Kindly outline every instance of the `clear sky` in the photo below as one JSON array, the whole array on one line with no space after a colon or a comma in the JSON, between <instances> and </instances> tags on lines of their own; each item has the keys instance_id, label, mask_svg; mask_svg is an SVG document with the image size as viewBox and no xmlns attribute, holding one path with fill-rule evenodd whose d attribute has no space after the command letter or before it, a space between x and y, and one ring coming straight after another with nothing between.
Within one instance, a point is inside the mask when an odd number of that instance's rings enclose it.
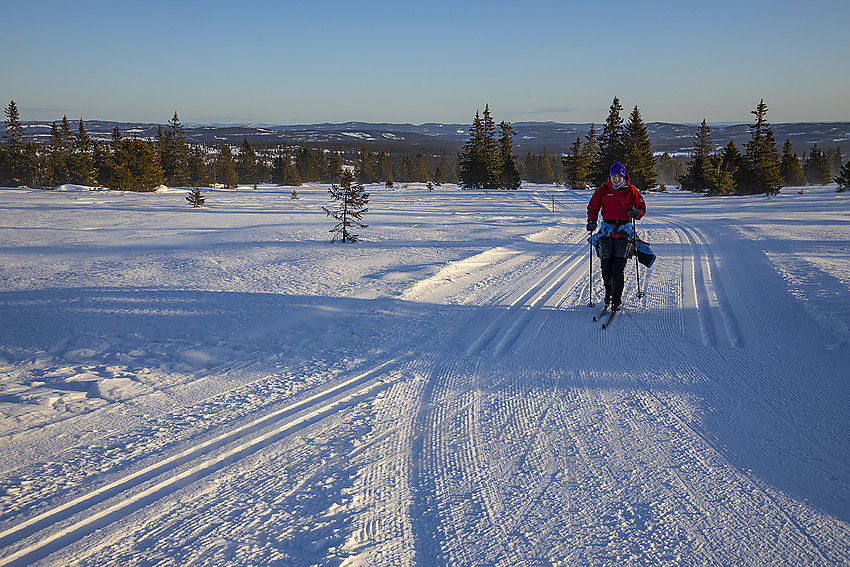
<instances>
[{"instance_id":1,"label":"clear sky","mask_svg":"<svg viewBox=\"0 0 850 567\"><path fill-rule=\"evenodd\" d=\"M850 121L850 0L581 1L495 0L308 0L250 1L0 0L3 23L0 33L0 102L4 108L14 99L23 120L94 119L164 123L177 111L182 123L247 122L290 124L351 121L424 123L429 122L468 123L487 102L496 121L603 122L614 95L625 108L624 117L637 104L645 122L751 122L751 111L764 97L770 122L815 121Z\"/></svg>"}]
</instances>

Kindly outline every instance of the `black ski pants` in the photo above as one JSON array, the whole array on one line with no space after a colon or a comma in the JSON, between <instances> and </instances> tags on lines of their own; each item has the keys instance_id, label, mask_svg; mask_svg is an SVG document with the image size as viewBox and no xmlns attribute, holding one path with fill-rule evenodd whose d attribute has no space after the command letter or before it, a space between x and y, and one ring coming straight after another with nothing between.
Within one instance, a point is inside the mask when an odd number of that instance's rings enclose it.
<instances>
[{"instance_id":1,"label":"black ski pants","mask_svg":"<svg viewBox=\"0 0 850 567\"><path fill-rule=\"evenodd\" d=\"M622 296L625 278L624 273L627 262L627 258L631 244L627 238L603 237L598 240L597 251L601 259L602 276L605 286L605 301L618 306L622 303Z\"/></svg>"}]
</instances>

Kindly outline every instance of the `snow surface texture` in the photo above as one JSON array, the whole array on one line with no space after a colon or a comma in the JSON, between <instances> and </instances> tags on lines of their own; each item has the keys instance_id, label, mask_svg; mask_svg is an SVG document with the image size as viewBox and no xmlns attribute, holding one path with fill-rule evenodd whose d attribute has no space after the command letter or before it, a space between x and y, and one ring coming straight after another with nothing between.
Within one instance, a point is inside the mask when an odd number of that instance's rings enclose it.
<instances>
[{"instance_id":1,"label":"snow surface texture","mask_svg":"<svg viewBox=\"0 0 850 567\"><path fill-rule=\"evenodd\" d=\"M360 243L330 245L327 186L307 185L292 200L289 190L269 187L206 191L207 206L193 210L179 190L134 194L65 187L58 192L0 189L0 565L382 565L846 565L850 560L850 379L850 198L827 188L787 190L777 197L706 198L678 192L646 195L649 212L638 228L659 258L640 278L644 297L638 300L633 261L628 265L625 308L607 331L591 321L603 294L595 261L591 310L584 211L590 194L534 185L516 192L481 193L414 185L393 190L373 185Z\"/></svg>"}]
</instances>

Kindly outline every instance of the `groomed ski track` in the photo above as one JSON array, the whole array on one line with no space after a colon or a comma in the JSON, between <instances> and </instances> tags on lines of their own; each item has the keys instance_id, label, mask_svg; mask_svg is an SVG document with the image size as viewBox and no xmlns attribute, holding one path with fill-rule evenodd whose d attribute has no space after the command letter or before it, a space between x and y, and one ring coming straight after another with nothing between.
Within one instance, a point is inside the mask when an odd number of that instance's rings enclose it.
<instances>
[{"instance_id":1,"label":"groomed ski track","mask_svg":"<svg viewBox=\"0 0 850 567\"><path fill-rule=\"evenodd\" d=\"M597 261L589 289L587 236L581 220L589 193L554 191L512 196L538 218L541 230L448 263L394 297L357 308L360 325L379 327L387 345L344 355L345 365L307 360L272 372L268 348L208 371L240 384L185 406L179 415L196 415L197 426L169 444L147 430L128 441L73 447L68 466L55 457L4 477L0 521L0 565L368 565L372 566L741 565L845 565L850 563L850 462L847 447L847 337L797 298L769 255L728 218L718 222L684 197L649 199L649 213L637 228L659 256L655 266L640 275L646 297L637 300L633 261L628 264L624 307L609 330L601 331L586 303L602 297ZM304 382L296 389L284 385L296 374Z\"/></svg>"}]
</instances>

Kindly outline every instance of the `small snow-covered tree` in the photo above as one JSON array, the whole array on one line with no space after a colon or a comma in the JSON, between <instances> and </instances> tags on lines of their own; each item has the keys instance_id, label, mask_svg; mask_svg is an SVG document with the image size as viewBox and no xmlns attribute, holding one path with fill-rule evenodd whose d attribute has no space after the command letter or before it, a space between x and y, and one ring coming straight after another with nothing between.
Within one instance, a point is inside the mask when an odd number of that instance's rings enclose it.
<instances>
[{"instance_id":1,"label":"small snow-covered tree","mask_svg":"<svg viewBox=\"0 0 850 567\"><path fill-rule=\"evenodd\" d=\"M200 187L195 186L186 197L186 200L195 208L199 207L205 203L205 199L201 193Z\"/></svg>"},{"instance_id":2,"label":"small snow-covered tree","mask_svg":"<svg viewBox=\"0 0 850 567\"><path fill-rule=\"evenodd\" d=\"M838 185L837 192L844 192L850 189L850 159L841 169L839 176L835 178L835 181Z\"/></svg>"},{"instance_id":3,"label":"small snow-covered tree","mask_svg":"<svg viewBox=\"0 0 850 567\"><path fill-rule=\"evenodd\" d=\"M350 170L346 169L339 184L333 184L329 190L332 199L337 202L337 208L333 209L323 206L323 210L327 215L339 221L329 232L333 233L332 243L338 239L344 243L357 241L358 235L350 232L351 227L365 228L369 226L360 222L362 215L368 211L367 205L369 200L369 194L365 193L364 186L359 183L354 183L354 175Z\"/></svg>"}]
</instances>

